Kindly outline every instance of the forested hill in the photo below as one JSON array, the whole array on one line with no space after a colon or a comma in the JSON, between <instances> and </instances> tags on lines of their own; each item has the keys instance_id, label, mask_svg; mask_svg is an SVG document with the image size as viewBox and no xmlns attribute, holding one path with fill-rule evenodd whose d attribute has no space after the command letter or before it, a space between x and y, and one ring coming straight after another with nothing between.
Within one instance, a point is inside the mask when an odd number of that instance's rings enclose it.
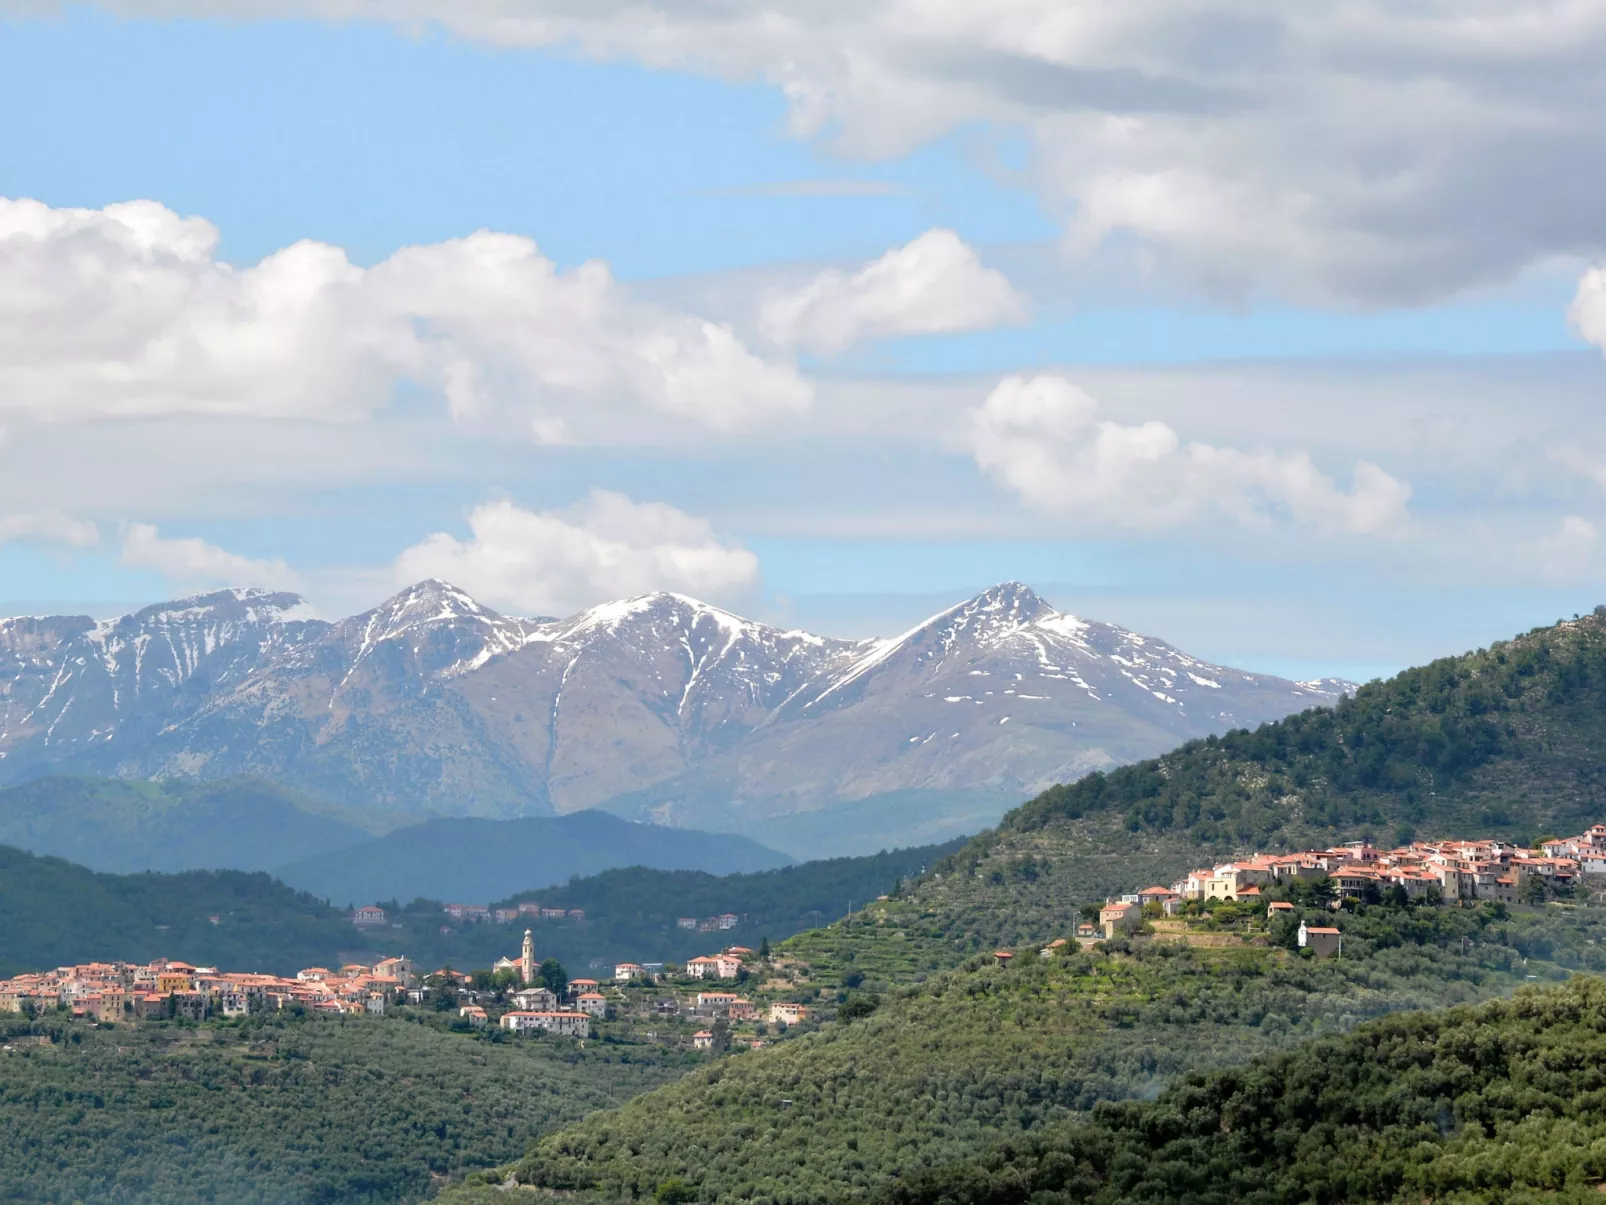
<instances>
[{"instance_id":1,"label":"forested hill","mask_svg":"<svg viewBox=\"0 0 1606 1205\"><path fill-rule=\"evenodd\" d=\"M226 871L113 875L0 845L0 975L98 959L143 961L166 956L203 964L288 974L308 965L334 965L389 954L405 954L421 965L478 968L517 951L522 925L445 925L439 901L386 902L390 926L357 931L345 911L261 873ZM733 943L756 946L837 917L951 853L957 843L824 861L764 872L726 876L633 868L570 881L567 886L515 896L587 912L585 920L535 924L540 952L575 969L627 959L678 961ZM737 928L712 933L678 928L679 917L706 918L728 912L738 915Z\"/></svg>"},{"instance_id":2,"label":"forested hill","mask_svg":"<svg viewBox=\"0 0 1606 1205\"><path fill-rule=\"evenodd\" d=\"M1101 813L1118 813L1129 832L1185 834L1190 843L1219 848L1301 847L1365 833L1389 841L1463 832L1531 839L1544 832L1571 832L1602 817L1606 801L1606 607L1595 613L1460 656L1443 659L1363 687L1333 708L1314 709L1255 729L1188 742L1170 754L1050 789L1006 818L1000 830L1026 831Z\"/></svg>"},{"instance_id":3,"label":"forested hill","mask_svg":"<svg viewBox=\"0 0 1606 1205\"><path fill-rule=\"evenodd\" d=\"M1025 1205L1030 1201L1094 1205L1183 1200L1204 1205L1325 1201L1597 1201L1606 1178L1606 1103L1600 1090L1606 1068L1606 982L1582 976L1561 988L1524 991L1514 999L1442 1012L1394 1015L1347 1036L1322 1040L1238 1070L1191 1078L1151 1102L1101 1106L1091 1123L1013 1139L972 1160L926 1172L884 1189L877 1205Z\"/></svg>"}]
</instances>

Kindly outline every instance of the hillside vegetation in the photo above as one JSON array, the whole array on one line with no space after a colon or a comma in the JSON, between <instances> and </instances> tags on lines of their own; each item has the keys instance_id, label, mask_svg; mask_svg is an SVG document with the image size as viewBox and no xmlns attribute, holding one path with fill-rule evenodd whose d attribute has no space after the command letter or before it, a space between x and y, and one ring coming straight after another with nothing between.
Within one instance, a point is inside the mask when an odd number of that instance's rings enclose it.
<instances>
[{"instance_id":1,"label":"hillside vegetation","mask_svg":"<svg viewBox=\"0 0 1606 1205\"><path fill-rule=\"evenodd\" d=\"M1209 950L1170 945L1138 946L1127 952L1035 958L1022 949L1009 971L981 959L847 1011L859 1014L767 1049L743 1053L539 1141L515 1172L523 1182L620 1202L654 1194L665 1182L684 1181L702 1201L823 1202L862 1198L894 1176L905 1176L977 1151L1004 1134L1030 1132L1107 1100L1146 1095L1185 1071L1232 1065L1314 1034L1343 1031L1366 1017L1507 993L1531 975L1561 977L1561 966L1606 966L1606 954L1595 943L1606 927L1597 910L1459 910L1374 908L1346 919L1346 958L1314 963L1278 946Z\"/></svg>"},{"instance_id":2,"label":"hillside vegetation","mask_svg":"<svg viewBox=\"0 0 1606 1205\"><path fill-rule=\"evenodd\" d=\"M1606 812L1606 772L1599 754L1606 736L1606 613L1601 612L1371 683L1332 708L1315 709L1258 728L1189 742L1170 754L1048 790L1007 818L1004 831L1023 832L1100 813L1117 812L1132 833L1183 833L1192 843L1216 848L1299 847L1358 832L1393 841L1464 830L1529 840L1543 832L1575 831Z\"/></svg>"},{"instance_id":3,"label":"hillside vegetation","mask_svg":"<svg viewBox=\"0 0 1606 1205\"><path fill-rule=\"evenodd\" d=\"M0 975L96 960L148 961L160 957L182 958L198 964L291 973L353 946L360 940L347 918L311 896L291 890L264 873L190 871L180 874L103 875L57 858L38 857L0 845Z\"/></svg>"},{"instance_id":4,"label":"hillside vegetation","mask_svg":"<svg viewBox=\"0 0 1606 1205\"><path fill-rule=\"evenodd\" d=\"M0 1017L0 1133L0 1200L42 1205L214 1202L220 1205L274 1205L400 1203L419 1201L447 1176L515 1155L543 1130L617 1102L680 1073L684 1064L673 1055L643 1048L533 1041L494 1041L394 1019L268 1017L201 1027L165 1023L105 1028L48 1014L36 1022ZM50 1038L44 1047L18 1039Z\"/></svg>"},{"instance_id":5,"label":"hillside vegetation","mask_svg":"<svg viewBox=\"0 0 1606 1205\"><path fill-rule=\"evenodd\" d=\"M1171 1200L1216 1205L1362 1201L1430 1201L1463 1203L1595 1202L1606 1184L1606 982L1582 976L1561 988L1522 991L1514 999L1435 1013L1398 1015L1229 1072L1190 1077L1152 1102L1100 1106L1092 1122L1003 1142L972 1161L927 1172L891 1186L877 1197L878 1205L1120 1205Z\"/></svg>"},{"instance_id":6,"label":"hillside vegetation","mask_svg":"<svg viewBox=\"0 0 1606 1205\"><path fill-rule=\"evenodd\" d=\"M344 912L262 874L233 871L114 875L0 846L0 975L93 960L147 961L164 956L230 969L292 974L301 967L371 960L374 955L405 954L427 969L449 964L461 969L488 967L500 956L517 953L523 925L447 925L438 902L418 901L405 909L388 900L393 926L358 931ZM553 906L585 909L586 921L535 923L541 956L556 958L574 971L618 960L683 960L739 941L756 947L765 936L775 941L847 910L951 852L953 845L825 861L754 874L719 876L687 871L618 870L539 893L519 893ZM678 916L705 917L731 911L744 919L735 929L710 933L678 929Z\"/></svg>"}]
</instances>

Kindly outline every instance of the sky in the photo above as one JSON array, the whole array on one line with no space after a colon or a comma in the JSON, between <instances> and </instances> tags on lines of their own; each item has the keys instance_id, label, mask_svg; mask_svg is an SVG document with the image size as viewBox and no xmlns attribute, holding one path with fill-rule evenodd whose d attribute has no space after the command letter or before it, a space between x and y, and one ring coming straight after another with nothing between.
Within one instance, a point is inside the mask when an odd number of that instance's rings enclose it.
<instances>
[{"instance_id":1,"label":"sky","mask_svg":"<svg viewBox=\"0 0 1606 1205\"><path fill-rule=\"evenodd\" d=\"M229 585L296 590L329 617L362 611L418 577L442 576L509 614L556 614L651 589L675 589L765 620L849 637L890 633L999 580L1025 580L1059 608L1134 628L1216 661L1277 673L1367 678L1556 621L1606 601L1606 248L1606 8L1549 0L1279 5L1250 0L1066 0L576 4L522 0L123 0L102 8L0 2L0 614L117 611Z\"/></svg>"}]
</instances>

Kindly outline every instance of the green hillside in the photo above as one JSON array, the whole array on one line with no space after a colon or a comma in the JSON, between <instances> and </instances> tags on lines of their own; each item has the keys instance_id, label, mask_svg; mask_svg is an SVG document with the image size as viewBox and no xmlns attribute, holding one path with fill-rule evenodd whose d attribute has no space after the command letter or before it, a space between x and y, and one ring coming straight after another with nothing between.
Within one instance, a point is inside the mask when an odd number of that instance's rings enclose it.
<instances>
[{"instance_id":1,"label":"green hillside","mask_svg":"<svg viewBox=\"0 0 1606 1205\"><path fill-rule=\"evenodd\" d=\"M1606 772L1599 753L1606 744L1606 607L1597 613L1369 684L1333 709L1316 709L1259 728L1190 742L1170 754L1049 790L1008 817L1002 828L1016 833L1097 814L1117 813L1131 833L1184 834L1191 843L1215 848L1300 847L1358 833L1389 841L1465 830L1529 840L1544 832L1575 831L1606 813Z\"/></svg>"},{"instance_id":2,"label":"green hillside","mask_svg":"<svg viewBox=\"0 0 1606 1205\"><path fill-rule=\"evenodd\" d=\"M201 964L288 974L308 965L333 965L403 952L423 966L487 967L500 956L517 952L522 925L447 925L437 901L392 908L391 927L357 931L344 912L262 874L233 871L114 875L0 846L0 975L98 959L141 961L170 956ZM784 938L871 897L952 851L950 846L812 863L767 872L728 876L637 869L614 871L536 894L543 903L587 911L586 921L535 923L541 957L554 957L575 971L620 960L683 960L726 944ZM676 928L679 916L705 917L725 912L745 918L735 929L711 933Z\"/></svg>"},{"instance_id":3,"label":"green hillside","mask_svg":"<svg viewBox=\"0 0 1606 1205\"><path fill-rule=\"evenodd\" d=\"M293 891L264 873L192 871L180 874L103 875L57 858L40 858L0 845L0 975L96 960L147 961L164 956L202 964L290 973L356 945L356 934L348 919L313 897Z\"/></svg>"},{"instance_id":4,"label":"green hillside","mask_svg":"<svg viewBox=\"0 0 1606 1205\"><path fill-rule=\"evenodd\" d=\"M1171 1201L1218 1205L1361 1201L1432 1201L1461 1203L1598 1202L1606 1172L1606 981L1582 976L1564 987L1521 992L1515 999L1442 1012L1391 1017L1345 1036L1318 1041L1238 1070L1189 1078L1153 1102L1103 1106L1090 1123L1008 1141L973 1160L910 1177L879 1194L878 1205L1023 1205L1027 1202L1102 1205Z\"/></svg>"},{"instance_id":5,"label":"green hillside","mask_svg":"<svg viewBox=\"0 0 1606 1205\"><path fill-rule=\"evenodd\" d=\"M651 1195L665 1182L683 1180L705 1201L820 1202L861 1199L888 1181L978 1151L1003 1135L1036 1130L1108 1100L1147 1095L1187 1071L1233 1065L1312 1035L1344 1031L1366 1017L1507 993L1530 977L1564 978L1564 967L1606 967L1606 913L1596 909L1376 909L1341 918L1347 937L1345 959L1314 963L1276 945L1198 950L1172 944L1139 945L1126 952L1036 958L1022 949L1008 971L981 957L916 986L884 993L878 1008L768 1048L736 1056L539 1141L516 1171L521 1181L616 1202Z\"/></svg>"},{"instance_id":6,"label":"green hillside","mask_svg":"<svg viewBox=\"0 0 1606 1205\"><path fill-rule=\"evenodd\" d=\"M391 1018L295 1019L274 1015L233 1024L188 1025L161 1023L105 1028L48 1014L36 1023L0 1016L0 1133L0 1200L45 1205L211 1202L215 1205L363 1204L418 1202L448 1175L516 1155L541 1131L627 1098L681 1073L682 1061L648 1048L532 1041L498 1041ZM45 1047L18 1039L51 1038Z\"/></svg>"}]
</instances>

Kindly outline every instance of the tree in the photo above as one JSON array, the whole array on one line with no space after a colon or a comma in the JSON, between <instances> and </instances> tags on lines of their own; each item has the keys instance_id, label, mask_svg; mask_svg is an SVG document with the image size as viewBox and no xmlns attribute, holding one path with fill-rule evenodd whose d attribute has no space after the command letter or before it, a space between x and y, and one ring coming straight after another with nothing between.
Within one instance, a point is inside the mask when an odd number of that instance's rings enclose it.
<instances>
[{"instance_id":1,"label":"tree","mask_svg":"<svg viewBox=\"0 0 1606 1205\"><path fill-rule=\"evenodd\" d=\"M688 1184L678 1177L672 1177L660 1183L655 1193L655 1199L659 1205L688 1205L698 1199L698 1191L696 1187Z\"/></svg>"},{"instance_id":2,"label":"tree","mask_svg":"<svg viewBox=\"0 0 1606 1205\"><path fill-rule=\"evenodd\" d=\"M851 994L838 1010L838 1020L845 1022L867 1017L876 1011L880 1004L880 996L874 993Z\"/></svg>"},{"instance_id":3,"label":"tree","mask_svg":"<svg viewBox=\"0 0 1606 1205\"><path fill-rule=\"evenodd\" d=\"M771 957L771 948L767 935L761 939L758 951L759 958L767 960Z\"/></svg>"},{"instance_id":4,"label":"tree","mask_svg":"<svg viewBox=\"0 0 1606 1205\"><path fill-rule=\"evenodd\" d=\"M565 969L556 959L548 958L541 963L538 972L538 976L543 985L555 994L560 996L565 990L569 980Z\"/></svg>"}]
</instances>

